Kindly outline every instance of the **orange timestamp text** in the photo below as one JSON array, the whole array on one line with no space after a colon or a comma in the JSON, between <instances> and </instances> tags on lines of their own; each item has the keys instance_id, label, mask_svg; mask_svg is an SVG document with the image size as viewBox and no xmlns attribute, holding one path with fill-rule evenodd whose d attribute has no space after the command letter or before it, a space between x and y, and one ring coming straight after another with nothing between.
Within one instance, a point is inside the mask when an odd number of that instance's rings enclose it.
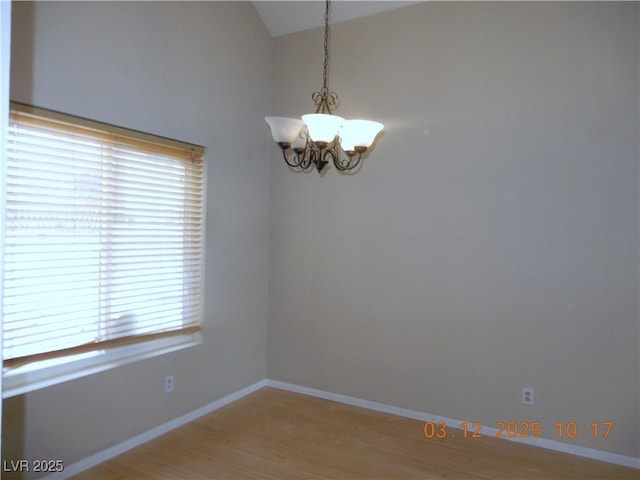
<instances>
[{"instance_id":1,"label":"orange timestamp text","mask_svg":"<svg viewBox=\"0 0 640 480\"><path fill-rule=\"evenodd\" d=\"M480 438L487 436L510 439L521 438L539 438L543 436L541 422L531 421L501 421L495 422L495 427L491 429L496 431L490 434L482 433L483 426L482 422L475 421L470 423L464 422L453 428L458 435L462 434L462 438ZM573 421L555 423L555 432L558 438L566 438L570 439L581 438L608 438L613 426L613 422L603 421L586 424ZM443 421L433 422L428 420L424 425L423 430L424 436L430 439L434 438L442 439L456 434L449 431L447 423Z\"/></svg>"}]
</instances>

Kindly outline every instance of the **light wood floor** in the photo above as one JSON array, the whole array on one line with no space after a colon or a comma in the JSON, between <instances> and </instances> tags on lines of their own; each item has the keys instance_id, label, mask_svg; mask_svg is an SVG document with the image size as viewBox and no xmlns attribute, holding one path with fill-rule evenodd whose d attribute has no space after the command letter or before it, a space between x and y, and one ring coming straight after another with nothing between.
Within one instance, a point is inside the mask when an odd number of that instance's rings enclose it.
<instances>
[{"instance_id":1,"label":"light wood floor","mask_svg":"<svg viewBox=\"0 0 640 480\"><path fill-rule=\"evenodd\" d=\"M278 479L311 478L352 479L551 479L640 479L640 471L493 438L467 439L455 435L441 440L429 440L424 437L422 422L271 388L265 388L78 475L75 479L208 479L273 478Z\"/></svg>"}]
</instances>

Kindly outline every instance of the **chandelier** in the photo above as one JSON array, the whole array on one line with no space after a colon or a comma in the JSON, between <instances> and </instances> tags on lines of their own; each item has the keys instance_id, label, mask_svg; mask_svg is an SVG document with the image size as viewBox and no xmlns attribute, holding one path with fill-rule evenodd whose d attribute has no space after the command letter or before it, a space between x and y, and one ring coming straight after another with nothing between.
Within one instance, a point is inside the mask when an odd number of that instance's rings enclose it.
<instances>
[{"instance_id":1,"label":"chandelier","mask_svg":"<svg viewBox=\"0 0 640 480\"><path fill-rule=\"evenodd\" d=\"M322 88L311 95L316 107L315 113L302 115L301 119L269 116L264 118L271 128L272 137L282 150L283 158L289 167L301 171L307 171L314 166L320 173L330 160L338 170L343 172L353 170L360 164L363 154L372 144L376 136L383 128L383 123L360 119L347 120L331 113L339 104L337 93L329 91L327 74L329 59L329 0L326 0L325 11L323 81Z\"/></svg>"}]
</instances>

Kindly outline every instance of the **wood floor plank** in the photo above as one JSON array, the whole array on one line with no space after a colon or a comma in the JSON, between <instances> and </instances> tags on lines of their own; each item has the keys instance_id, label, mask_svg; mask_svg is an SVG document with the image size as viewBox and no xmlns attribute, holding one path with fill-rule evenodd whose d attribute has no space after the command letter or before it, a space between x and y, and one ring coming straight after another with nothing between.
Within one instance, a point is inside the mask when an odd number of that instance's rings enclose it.
<instances>
[{"instance_id":1,"label":"wood floor plank","mask_svg":"<svg viewBox=\"0 0 640 480\"><path fill-rule=\"evenodd\" d=\"M488 437L472 440L454 436L441 439L426 439L423 434L423 422L267 387L76 476L76 480L97 479L300 479L448 479L483 480L493 479L606 480L640 480L640 471L633 469Z\"/></svg>"}]
</instances>

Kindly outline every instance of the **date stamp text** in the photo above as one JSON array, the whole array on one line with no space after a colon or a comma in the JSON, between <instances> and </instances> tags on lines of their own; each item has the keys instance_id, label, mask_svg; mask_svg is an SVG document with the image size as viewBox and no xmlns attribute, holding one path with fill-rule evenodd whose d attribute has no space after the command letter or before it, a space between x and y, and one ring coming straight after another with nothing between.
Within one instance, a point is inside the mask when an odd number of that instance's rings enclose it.
<instances>
[{"instance_id":1,"label":"date stamp text","mask_svg":"<svg viewBox=\"0 0 640 480\"><path fill-rule=\"evenodd\" d=\"M424 423L423 432L425 437L430 439L434 438L441 439L458 434L464 438L481 438L485 436L507 439L524 438L539 438L543 436L542 422L530 421L497 421L494 426L490 428L491 433L487 434L488 429L483 430L483 423L476 421L469 423L463 422L458 426L449 428L446 422L442 421L434 422L428 421ZM566 422L555 422L553 430L558 439L595 438L608 439L613 427L613 422L605 421L586 423L580 423L573 421Z\"/></svg>"}]
</instances>

